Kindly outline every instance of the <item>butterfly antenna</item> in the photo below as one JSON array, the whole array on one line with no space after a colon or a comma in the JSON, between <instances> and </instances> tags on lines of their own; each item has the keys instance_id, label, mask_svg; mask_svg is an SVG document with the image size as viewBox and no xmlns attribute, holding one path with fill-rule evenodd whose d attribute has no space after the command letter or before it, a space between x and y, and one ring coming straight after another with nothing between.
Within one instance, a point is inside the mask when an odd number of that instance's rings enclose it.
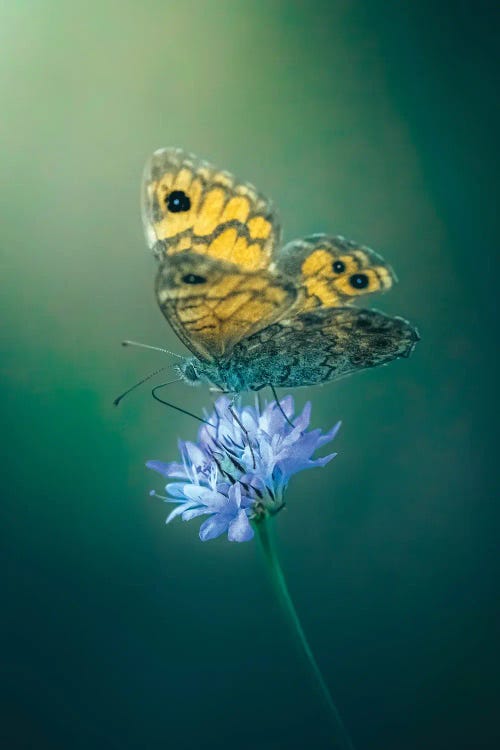
<instances>
[{"instance_id":1,"label":"butterfly antenna","mask_svg":"<svg viewBox=\"0 0 500 750\"><path fill-rule=\"evenodd\" d=\"M180 382L183 378L178 378L178 379L159 384L152 389L151 393L154 399L158 401L164 405L168 406L186 415L190 416L196 420L211 427L217 427L206 420L194 414L193 413L173 404L162 399L156 393L159 389L176 382Z\"/></svg>"},{"instance_id":2,"label":"butterfly antenna","mask_svg":"<svg viewBox=\"0 0 500 750\"><path fill-rule=\"evenodd\" d=\"M277 406L280 411L288 424L292 427L294 427L294 424L290 420L284 411L278 398L275 387L274 386L270 384L269 386L271 389Z\"/></svg>"},{"instance_id":3,"label":"butterfly antenna","mask_svg":"<svg viewBox=\"0 0 500 750\"><path fill-rule=\"evenodd\" d=\"M128 346L132 346L158 351L169 354L180 359L185 359L182 356L164 348L146 344L130 340L125 340L120 343L125 347Z\"/></svg>"},{"instance_id":4,"label":"butterfly antenna","mask_svg":"<svg viewBox=\"0 0 500 750\"><path fill-rule=\"evenodd\" d=\"M137 382L116 398L114 399L113 404L117 407L120 401L132 391L153 377L166 369L170 366L168 365L160 368L151 373Z\"/></svg>"}]
</instances>

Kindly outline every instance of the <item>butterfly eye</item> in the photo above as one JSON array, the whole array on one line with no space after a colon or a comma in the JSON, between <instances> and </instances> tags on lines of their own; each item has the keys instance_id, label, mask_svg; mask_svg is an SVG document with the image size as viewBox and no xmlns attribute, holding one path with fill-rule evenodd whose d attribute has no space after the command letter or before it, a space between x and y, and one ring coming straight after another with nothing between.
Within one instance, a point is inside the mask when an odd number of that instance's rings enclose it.
<instances>
[{"instance_id":1,"label":"butterfly eye","mask_svg":"<svg viewBox=\"0 0 500 750\"><path fill-rule=\"evenodd\" d=\"M345 271L345 266L344 262L340 260L337 260L333 262L332 267L334 272L337 273L341 273Z\"/></svg>"},{"instance_id":2,"label":"butterfly eye","mask_svg":"<svg viewBox=\"0 0 500 750\"><path fill-rule=\"evenodd\" d=\"M206 283L206 278L202 276L190 273L185 275L182 278L182 282L188 284L202 284Z\"/></svg>"},{"instance_id":3,"label":"butterfly eye","mask_svg":"<svg viewBox=\"0 0 500 750\"><path fill-rule=\"evenodd\" d=\"M166 205L168 210L173 213L188 211L191 206L191 202L188 196L183 191L177 190L173 190L166 198Z\"/></svg>"},{"instance_id":4,"label":"butterfly eye","mask_svg":"<svg viewBox=\"0 0 500 750\"><path fill-rule=\"evenodd\" d=\"M369 284L369 279L367 275L359 273L360 274L354 274L350 277L349 282L353 288L358 290L365 289Z\"/></svg>"},{"instance_id":5,"label":"butterfly eye","mask_svg":"<svg viewBox=\"0 0 500 750\"><path fill-rule=\"evenodd\" d=\"M187 382L192 383L199 381L199 378L194 367L190 364L187 364L183 369L182 373L187 381Z\"/></svg>"}]
</instances>

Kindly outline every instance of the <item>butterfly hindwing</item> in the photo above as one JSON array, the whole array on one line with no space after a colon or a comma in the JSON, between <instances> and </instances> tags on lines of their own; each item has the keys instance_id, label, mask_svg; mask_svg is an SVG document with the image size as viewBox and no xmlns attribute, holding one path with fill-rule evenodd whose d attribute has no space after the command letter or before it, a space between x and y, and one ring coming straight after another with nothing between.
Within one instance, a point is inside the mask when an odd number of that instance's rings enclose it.
<instances>
[{"instance_id":1,"label":"butterfly hindwing","mask_svg":"<svg viewBox=\"0 0 500 750\"><path fill-rule=\"evenodd\" d=\"M371 249L340 237L334 237L318 234L307 238L295 240L289 243L281 250L276 264L280 271L293 278L304 293L297 308L297 312L316 308L345 306L363 295L389 290L396 280L395 275L390 266L376 253Z\"/></svg>"},{"instance_id":2,"label":"butterfly hindwing","mask_svg":"<svg viewBox=\"0 0 500 750\"><path fill-rule=\"evenodd\" d=\"M232 352L231 364L246 380L245 389L257 389L265 385L280 387L296 387L320 384L335 380L360 370L387 363L399 357L408 357L419 339L418 332L406 321L399 317L391 317L375 310L363 310L349 307L316 310L302 313L292 318L280 321L239 342Z\"/></svg>"}]
</instances>

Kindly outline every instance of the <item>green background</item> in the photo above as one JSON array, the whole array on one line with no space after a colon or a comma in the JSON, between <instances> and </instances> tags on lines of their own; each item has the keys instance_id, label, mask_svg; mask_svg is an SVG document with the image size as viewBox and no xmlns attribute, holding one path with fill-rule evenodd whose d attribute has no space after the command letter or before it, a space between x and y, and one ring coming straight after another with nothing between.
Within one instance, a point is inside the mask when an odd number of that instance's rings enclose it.
<instances>
[{"instance_id":1,"label":"green background","mask_svg":"<svg viewBox=\"0 0 500 750\"><path fill-rule=\"evenodd\" d=\"M0 24L2 328L1 389L6 428L2 445L2 624L6 626L1 734L7 748L326 748L331 746L322 707L304 674L266 580L256 544L198 541L196 521L164 527L166 507L147 493L162 481L143 467L147 458L176 459L178 438L194 438L197 423L152 401L146 386L114 410L112 398L165 360L161 354L120 349L120 339L133 338L185 352L158 311L153 295L154 262L145 248L138 207L139 176L148 153L164 145L180 145L257 184L279 207L286 239L320 230L342 234L378 249L395 268L401 283L374 305L416 323L423 337L412 358L321 388L297 392L297 404L312 398L314 425L326 428L343 419L334 463L294 478L277 525L283 565L308 635L358 750L386 750L494 748L495 744L495 523L499 515L492 502L498 457L495 430L497 327L495 158L498 152L497 83L498 16L493 2L233 1L2 2ZM211 400L207 389L171 386L169 399L200 412Z\"/></svg>"}]
</instances>

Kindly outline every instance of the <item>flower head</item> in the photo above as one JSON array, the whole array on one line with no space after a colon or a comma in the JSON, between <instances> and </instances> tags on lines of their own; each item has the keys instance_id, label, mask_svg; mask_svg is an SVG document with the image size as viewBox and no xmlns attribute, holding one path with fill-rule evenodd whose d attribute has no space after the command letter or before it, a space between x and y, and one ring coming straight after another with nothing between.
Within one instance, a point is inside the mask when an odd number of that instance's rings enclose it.
<instances>
[{"instance_id":1,"label":"flower head","mask_svg":"<svg viewBox=\"0 0 500 750\"><path fill-rule=\"evenodd\" d=\"M203 515L210 516L201 525L199 535L203 542L227 532L229 541L249 541L254 534L250 521L278 512L284 505L284 492L292 475L305 469L325 465L334 457L335 453L319 458L312 458L315 451L333 439L340 426L340 422L324 435L319 429L308 430L311 411L310 403L306 404L301 414L294 418L294 405L292 396L285 397L280 403L272 402L262 410L258 407L237 407L224 395L215 402L214 412L200 428L197 443L179 441L181 462L148 461L146 465L170 480L166 486L167 497L162 498L176 506L167 518L167 524L178 515L187 520Z\"/></svg>"}]
</instances>

